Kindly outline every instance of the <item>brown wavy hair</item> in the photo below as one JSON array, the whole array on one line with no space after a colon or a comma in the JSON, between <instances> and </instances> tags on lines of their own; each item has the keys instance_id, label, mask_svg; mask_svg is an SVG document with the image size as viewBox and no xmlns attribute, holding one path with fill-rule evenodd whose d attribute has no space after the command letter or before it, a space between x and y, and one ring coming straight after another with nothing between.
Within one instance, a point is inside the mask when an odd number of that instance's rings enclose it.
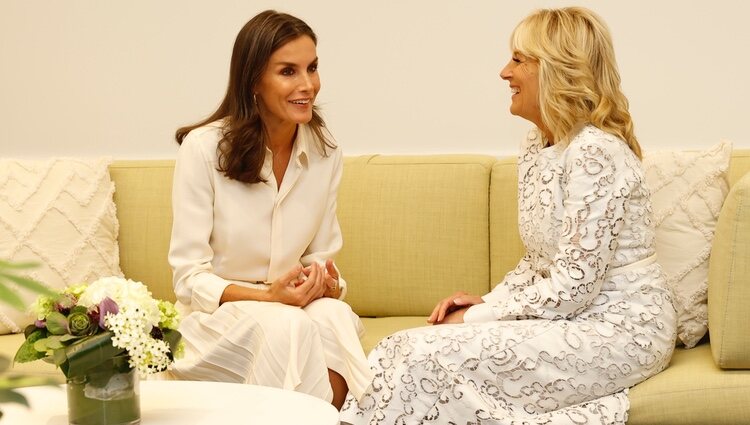
<instances>
[{"instance_id":1,"label":"brown wavy hair","mask_svg":"<svg viewBox=\"0 0 750 425\"><path fill-rule=\"evenodd\" d=\"M177 143L181 144L190 131L223 118L223 137L217 145L218 170L228 178L247 183L256 183L265 181L260 175L264 160L268 135L253 95L273 53L287 43L303 36L309 36L317 45L317 37L311 28L303 21L291 15L270 10L258 14L245 24L238 34L234 44L231 60L228 87L224 98L217 110L204 120L178 129L175 134ZM317 106L313 106L312 118L308 125L316 136L321 155L328 156L327 148L336 149L335 145L331 142L323 120L318 111Z\"/></svg>"},{"instance_id":2,"label":"brown wavy hair","mask_svg":"<svg viewBox=\"0 0 750 425\"><path fill-rule=\"evenodd\" d=\"M602 19L590 10L579 6L557 9L545 9L534 12L518 24L511 37L511 49L539 62L539 101L543 125L549 130L556 142L567 140L575 128L582 124L589 123L624 140L637 156L641 158L641 148L634 134L634 128L627 99L621 90L621 80L616 61L610 32Z\"/></svg>"}]
</instances>

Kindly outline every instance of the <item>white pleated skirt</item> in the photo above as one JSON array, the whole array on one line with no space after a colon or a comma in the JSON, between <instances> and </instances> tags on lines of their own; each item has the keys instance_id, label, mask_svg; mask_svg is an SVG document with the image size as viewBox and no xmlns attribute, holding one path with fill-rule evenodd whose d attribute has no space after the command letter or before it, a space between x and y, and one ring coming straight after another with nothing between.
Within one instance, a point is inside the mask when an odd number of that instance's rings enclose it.
<instances>
[{"instance_id":1,"label":"white pleated skirt","mask_svg":"<svg viewBox=\"0 0 750 425\"><path fill-rule=\"evenodd\" d=\"M329 298L321 298L302 308L272 302L244 301L224 303L213 313L193 312L183 319L179 328L185 343L185 356L174 363L170 374L177 379L234 382L276 387L306 393L330 402L333 396L328 376L328 369L335 371L345 379L352 394L359 399L374 377L359 341L365 330L359 318L345 302Z\"/></svg>"}]
</instances>

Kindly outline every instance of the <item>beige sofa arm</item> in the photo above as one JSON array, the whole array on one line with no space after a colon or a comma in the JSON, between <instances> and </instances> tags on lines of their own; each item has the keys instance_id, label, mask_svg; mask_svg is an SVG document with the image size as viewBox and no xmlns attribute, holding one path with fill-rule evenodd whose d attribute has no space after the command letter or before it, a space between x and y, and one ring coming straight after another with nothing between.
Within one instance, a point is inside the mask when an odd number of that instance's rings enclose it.
<instances>
[{"instance_id":1,"label":"beige sofa arm","mask_svg":"<svg viewBox=\"0 0 750 425\"><path fill-rule=\"evenodd\" d=\"M750 369L750 173L748 173L731 188L722 208L715 232L709 265L708 315L712 354L716 364L723 369Z\"/></svg>"}]
</instances>

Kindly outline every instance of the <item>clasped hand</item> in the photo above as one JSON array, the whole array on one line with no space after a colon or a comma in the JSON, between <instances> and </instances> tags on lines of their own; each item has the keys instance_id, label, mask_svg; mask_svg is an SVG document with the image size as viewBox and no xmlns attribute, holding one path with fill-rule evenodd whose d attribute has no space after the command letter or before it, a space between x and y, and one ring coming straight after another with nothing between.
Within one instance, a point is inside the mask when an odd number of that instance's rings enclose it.
<instances>
[{"instance_id":1,"label":"clasped hand","mask_svg":"<svg viewBox=\"0 0 750 425\"><path fill-rule=\"evenodd\" d=\"M338 283L339 275L331 259L323 266L315 262L305 268L300 265L294 267L277 279L270 285L269 292L273 300L286 304L302 307L319 298L324 297L337 298L341 291Z\"/></svg>"}]
</instances>

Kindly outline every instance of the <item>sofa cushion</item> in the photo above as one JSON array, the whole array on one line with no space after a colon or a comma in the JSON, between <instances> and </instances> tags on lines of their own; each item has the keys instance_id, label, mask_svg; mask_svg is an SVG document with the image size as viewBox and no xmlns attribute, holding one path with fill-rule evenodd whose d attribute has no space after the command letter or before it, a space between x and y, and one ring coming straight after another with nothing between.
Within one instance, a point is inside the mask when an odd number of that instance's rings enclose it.
<instances>
[{"instance_id":1,"label":"sofa cushion","mask_svg":"<svg viewBox=\"0 0 750 425\"><path fill-rule=\"evenodd\" d=\"M116 186L114 198L118 207L117 214L120 225L119 241L122 270L127 278L145 283L155 298L175 302L175 296L172 284L172 271L167 259L171 233L172 219L171 194L174 165L174 160L119 160L110 165L110 174Z\"/></svg>"},{"instance_id":2,"label":"sofa cushion","mask_svg":"<svg viewBox=\"0 0 750 425\"><path fill-rule=\"evenodd\" d=\"M750 318L750 240L750 173L747 174L735 184L727 197L719 217L711 254L709 274L708 311L709 316L711 345L714 359L720 368L750 368L750 333L747 328Z\"/></svg>"},{"instance_id":3,"label":"sofa cushion","mask_svg":"<svg viewBox=\"0 0 750 425\"><path fill-rule=\"evenodd\" d=\"M716 222L723 202L728 191L727 174L732 147L730 142L723 142L710 149L701 152L681 151L664 151L645 154L643 161L647 182L652 193L653 214L656 227L655 244L658 260L662 266L675 296L678 315L678 337L687 348L692 347L706 334L708 322L707 303L708 277L708 263Z\"/></svg>"},{"instance_id":4,"label":"sofa cushion","mask_svg":"<svg viewBox=\"0 0 750 425\"><path fill-rule=\"evenodd\" d=\"M53 289L61 289L70 284L95 280L101 277L122 274L119 267L118 226L113 199L114 186L108 173L109 159L72 159L24 160L2 159L0 163L0 258L18 262L31 261L39 263L39 267L30 271L29 276ZM19 332L35 319L27 312L21 312L0 303L0 333ZM36 294L19 289L22 298L28 305L36 298Z\"/></svg>"},{"instance_id":5,"label":"sofa cushion","mask_svg":"<svg viewBox=\"0 0 750 425\"><path fill-rule=\"evenodd\" d=\"M44 360L38 360L24 363L13 362L12 366L8 373L14 375L18 375L51 378L60 383L65 383L65 377L62 371L52 363ZM11 334L0 336L0 357L4 357L7 359L13 359L19 347L23 344L25 337L23 333Z\"/></svg>"},{"instance_id":6,"label":"sofa cushion","mask_svg":"<svg viewBox=\"0 0 750 425\"><path fill-rule=\"evenodd\" d=\"M508 272L514 269L526 251L519 234L517 196L518 190L517 157L499 159L493 166L490 184L490 247L491 279L492 287L500 283Z\"/></svg>"},{"instance_id":7,"label":"sofa cushion","mask_svg":"<svg viewBox=\"0 0 750 425\"><path fill-rule=\"evenodd\" d=\"M435 155L431 156L367 156L345 158L343 179L339 191L337 215L342 229L344 246L336 261L348 284L347 300L359 316L428 316L438 300L458 290L484 295L489 289L489 242L488 229L489 177L494 158L490 156L470 155Z\"/></svg>"},{"instance_id":8,"label":"sofa cushion","mask_svg":"<svg viewBox=\"0 0 750 425\"><path fill-rule=\"evenodd\" d=\"M430 326L427 322L427 316L396 316L392 317L376 317L378 318L364 317L361 319L366 330L364 336L360 339L364 352L367 354L376 346L379 341L388 336L401 330L426 326Z\"/></svg>"},{"instance_id":9,"label":"sofa cushion","mask_svg":"<svg viewBox=\"0 0 750 425\"><path fill-rule=\"evenodd\" d=\"M714 363L709 344L702 344L692 349L677 348L667 369L630 389L629 394L631 404L627 425L697 425L746 424L750 423L750 370L728 371L718 368Z\"/></svg>"}]
</instances>

